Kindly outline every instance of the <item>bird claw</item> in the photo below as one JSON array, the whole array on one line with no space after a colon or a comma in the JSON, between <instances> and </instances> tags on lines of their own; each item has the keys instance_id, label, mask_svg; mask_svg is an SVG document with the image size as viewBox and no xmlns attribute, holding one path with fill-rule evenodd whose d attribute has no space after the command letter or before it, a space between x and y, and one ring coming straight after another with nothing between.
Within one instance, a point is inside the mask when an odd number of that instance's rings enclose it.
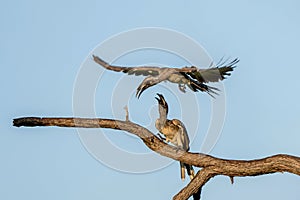
<instances>
[{"instance_id":1,"label":"bird claw","mask_svg":"<svg viewBox=\"0 0 300 200\"><path fill-rule=\"evenodd\" d=\"M166 141L166 138L162 137L160 133L157 133L157 137L158 136L160 140L165 141Z\"/></svg>"},{"instance_id":2,"label":"bird claw","mask_svg":"<svg viewBox=\"0 0 300 200\"><path fill-rule=\"evenodd\" d=\"M186 93L186 88L185 84L178 84L178 87L181 92Z\"/></svg>"}]
</instances>

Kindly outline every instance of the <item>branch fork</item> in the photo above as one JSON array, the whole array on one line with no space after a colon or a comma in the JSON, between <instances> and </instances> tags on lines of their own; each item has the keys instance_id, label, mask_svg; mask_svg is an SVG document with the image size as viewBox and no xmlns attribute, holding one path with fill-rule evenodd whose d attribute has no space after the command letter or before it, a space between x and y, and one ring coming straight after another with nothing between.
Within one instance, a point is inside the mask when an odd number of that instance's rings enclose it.
<instances>
[{"instance_id":1,"label":"branch fork","mask_svg":"<svg viewBox=\"0 0 300 200\"><path fill-rule=\"evenodd\" d=\"M233 160L217 158L204 154L187 152L170 145L164 142L147 129L139 125L129 121L129 115L128 108L124 108L126 112L126 120L124 121L111 119L79 118L48 118L30 117L18 118L13 120L13 125L17 127L24 126L30 127L39 126L77 127L78 128L106 128L126 131L139 137L145 144L149 148L159 154L187 164L201 168L187 186L186 186L177 194L173 198L173 200L180 200L187 199L192 196L196 199L200 199L200 196L202 188L209 180L215 176L220 175L228 176L233 184L234 180L234 177L259 176L260 175L281 172L288 172L300 176L300 158L292 155L280 154L260 159L250 160Z\"/></svg>"}]
</instances>

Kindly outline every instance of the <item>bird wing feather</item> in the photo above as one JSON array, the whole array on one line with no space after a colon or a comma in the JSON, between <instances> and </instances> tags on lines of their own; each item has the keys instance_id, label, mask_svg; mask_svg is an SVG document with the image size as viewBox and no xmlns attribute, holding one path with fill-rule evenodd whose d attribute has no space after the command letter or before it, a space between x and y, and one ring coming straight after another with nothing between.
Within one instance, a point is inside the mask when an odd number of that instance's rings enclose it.
<instances>
[{"instance_id":1,"label":"bird wing feather","mask_svg":"<svg viewBox=\"0 0 300 200\"><path fill-rule=\"evenodd\" d=\"M231 74L230 72L235 68L235 65L240 61L237 59L235 59L229 63L224 65L225 66L219 66L211 68L205 69L200 69L185 73L194 79L197 79L199 82L204 83L213 82L217 82L225 79L227 75L228 76L232 75Z\"/></svg>"},{"instance_id":2,"label":"bird wing feather","mask_svg":"<svg viewBox=\"0 0 300 200\"><path fill-rule=\"evenodd\" d=\"M189 151L189 141L190 143L189 138L187 132L187 131L184 125L181 121L177 119L173 119L172 122L173 124L179 128L178 130L178 134L176 138L177 138L177 146L181 147L182 149L187 151L188 149Z\"/></svg>"},{"instance_id":3,"label":"bird wing feather","mask_svg":"<svg viewBox=\"0 0 300 200\"><path fill-rule=\"evenodd\" d=\"M93 58L96 63L100 65L106 69L117 72L122 72L126 73L130 75L135 75L140 76L138 75L149 76L147 75L157 76L159 73L159 67L145 66L129 67L125 67L121 66L111 65L102 59L97 56L93 55Z\"/></svg>"}]
</instances>

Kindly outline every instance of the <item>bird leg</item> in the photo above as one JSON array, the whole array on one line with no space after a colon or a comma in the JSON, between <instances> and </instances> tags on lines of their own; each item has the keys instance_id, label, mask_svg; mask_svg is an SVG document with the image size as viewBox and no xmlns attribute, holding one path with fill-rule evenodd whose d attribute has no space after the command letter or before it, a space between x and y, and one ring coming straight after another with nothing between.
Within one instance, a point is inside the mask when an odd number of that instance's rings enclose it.
<instances>
[{"instance_id":1,"label":"bird leg","mask_svg":"<svg viewBox=\"0 0 300 200\"><path fill-rule=\"evenodd\" d=\"M184 93L186 93L186 85L184 84L179 83L178 86L179 90L183 92Z\"/></svg>"}]
</instances>

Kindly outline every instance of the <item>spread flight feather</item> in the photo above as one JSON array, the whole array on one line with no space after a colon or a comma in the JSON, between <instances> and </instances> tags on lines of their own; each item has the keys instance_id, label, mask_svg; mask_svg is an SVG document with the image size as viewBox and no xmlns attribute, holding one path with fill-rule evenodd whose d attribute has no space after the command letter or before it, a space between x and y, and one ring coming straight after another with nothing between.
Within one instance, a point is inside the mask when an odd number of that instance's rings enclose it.
<instances>
[{"instance_id":1,"label":"spread flight feather","mask_svg":"<svg viewBox=\"0 0 300 200\"><path fill-rule=\"evenodd\" d=\"M222 80L226 79L226 76L230 76L234 68L239 61L238 59L235 59L231 62L227 64L222 63L223 66L212 67L205 69L200 69L194 66L189 67L177 68L162 67L162 68L154 66L144 66L130 67L111 65L103 60L97 56L93 55L94 61L106 69L117 72L123 72L129 75L133 75L140 76L140 75L147 76L142 82L137 89L136 96L139 98L143 91L150 87L155 85L163 81L167 80L173 83L177 83L179 88L181 92L186 92L186 86L188 86L191 90L195 92L200 91L208 93L211 97L213 94L217 94L218 88L212 87L205 84L205 83L222 81Z\"/></svg>"}]
</instances>

